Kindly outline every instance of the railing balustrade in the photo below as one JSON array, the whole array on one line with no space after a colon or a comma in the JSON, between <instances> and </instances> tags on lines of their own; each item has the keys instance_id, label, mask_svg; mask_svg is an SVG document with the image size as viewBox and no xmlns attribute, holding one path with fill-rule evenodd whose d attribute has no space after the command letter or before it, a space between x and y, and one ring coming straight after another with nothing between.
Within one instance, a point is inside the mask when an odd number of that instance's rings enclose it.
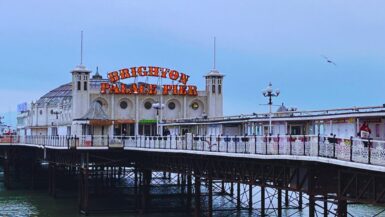
<instances>
[{"instance_id":1,"label":"railing balustrade","mask_svg":"<svg viewBox=\"0 0 385 217\"><path fill-rule=\"evenodd\" d=\"M133 148L156 149L183 150L202 152L210 152L231 153L257 155L284 155L307 156L331 158L346 161L368 164L380 165L385 166L385 141L355 138L338 138L334 136L308 135L285 135L263 136L223 136L213 135L201 136L189 134L183 136L170 135L166 136L117 136L113 137L105 136L44 136L40 135L26 136L0 136L0 144L19 144L36 145L46 147L54 147L67 149L74 148Z\"/></svg>"}]
</instances>

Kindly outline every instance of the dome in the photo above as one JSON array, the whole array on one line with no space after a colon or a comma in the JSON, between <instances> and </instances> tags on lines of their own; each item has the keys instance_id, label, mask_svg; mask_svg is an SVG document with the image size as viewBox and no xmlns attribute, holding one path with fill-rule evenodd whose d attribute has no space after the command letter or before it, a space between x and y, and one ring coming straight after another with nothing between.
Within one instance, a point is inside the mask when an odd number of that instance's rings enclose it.
<instances>
[{"instance_id":1,"label":"dome","mask_svg":"<svg viewBox=\"0 0 385 217\"><path fill-rule=\"evenodd\" d=\"M220 73L218 70L214 69L213 69L204 77L210 77L208 76L215 77L225 77L223 76L225 75L221 74Z\"/></svg>"},{"instance_id":2,"label":"dome","mask_svg":"<svg viewBox=\"0 0 385 217\"><path fill-rule=\"evenodd\" d=\"M58 106L61 102L64 105L71 104L72 100L72 86L71 82L66 84L62 85L57 88L52 90L43 96L36 102L38 107L44 107L45 104L50 107Z\"/></svg>"},{"instance_id":3,"label":"dome","mask_svg":"<svg viewBox=\"0 0 385 217\"><path fill-rule=\"evenodd\" d=\"M282 104L277 110L277 112L287 112L288 110L288 108L284 106L283 102Z\"/></svg>"},{"instance_id":4,"label":"dome","mask_svg":"<svg viewBox=\"0 0 385 217\"><path fill-rule=\"evenodd\" d=\"M82 73L91 73L91 71L87 69L84 65L79 65L75 67L76 68L72 70L71 73L79 72Z\"/></svg>"}]
</instances>

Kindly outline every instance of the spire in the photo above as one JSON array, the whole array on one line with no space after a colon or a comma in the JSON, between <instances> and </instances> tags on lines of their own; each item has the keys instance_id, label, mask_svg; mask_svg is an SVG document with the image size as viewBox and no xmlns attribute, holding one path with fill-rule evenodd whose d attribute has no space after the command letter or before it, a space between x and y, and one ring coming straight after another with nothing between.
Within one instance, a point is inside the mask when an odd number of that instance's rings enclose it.
<instances>
[{"instance_id":1,"label":"spire","mask_svg":"<svg viewBox=\"0 0 385 217\"><path fill-rule=\"evenodd\" d=\"M101 75L99 74L98 70L98 66L96 67L96 71L95 75L92 76L92 79L98 80L102 80L103 79Z\"/></svg>"},{"instance_id":2,"label":"spire","mask_svg":"<svg viewBox=\"0 0 385 217\"><path fill-rule=\"evenodd\" d=\"M81 31L80 49L80 63L79 65L75 67L76 68L72 70L71 73L78 72L82 72L90 74L88 73L92 72L86 68L83 64L83 31Z\"/></svg>"},{"instance_id":3,"label":"spire","mask_svg":"<svg viewBox=\"0 0 385 217\"><path fill-rule=\"evenodd\" d=\"M82 65L83 61L83 31L81 31L81 40L80 49L81 47L80 52L80 65Z\"/></svg>"},{"instance_id":4,"label":"spire","mask_svg":"<svg viewBox=\"0 0 385 217\"><path fill-rule=\"evenodd\" d=\"M215 71L216 67L216 38L214 35L214 42L213 57L213 68Z\"/></svg>"},{"instance_id":5,"label":"spire","mask_svg":"<svg viewBox=\"0 0 385 217\"><path fill-rule=\"evenodd\" d=\"M212 76L219 77L223 77L222 73L221 75L220 73L216 68L216 38L214 35L213 52L213 69L211 70L210 71L206 76L205 74L205 77Z\"/></svg>"}]
</instances>

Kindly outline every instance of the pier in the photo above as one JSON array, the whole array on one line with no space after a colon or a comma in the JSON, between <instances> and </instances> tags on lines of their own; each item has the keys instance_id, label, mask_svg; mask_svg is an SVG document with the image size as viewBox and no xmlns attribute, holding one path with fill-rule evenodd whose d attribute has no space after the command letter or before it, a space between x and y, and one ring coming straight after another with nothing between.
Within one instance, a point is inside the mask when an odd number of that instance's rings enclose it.
<instances>
[{"instance_id":1,"label":"pier","mask_svg":"<svg viewBox=\"0 0 385 217\"><path fill-rule=\"evenodd\" d=\"M299 212L304 212L311 216L349 216L349 204L361 203L385 206L385 141L365 140L354 138L339 138L316 135L236 136L196 136L188 134L184 136L137 136L131 137L87 136L10 136L1 138L0 148L3 161L4 177L5 186L9 189L13 188L17 180L21 180L32 188L46 188L53 198L62 196L69 189L75 189L77 193L79 212L86 214L105 212L132 212L136 213L165 212L180 212L190 216L294 216ZM113 201L113 206L104 206L106 200Z\"/></svg>"}]
</instances>

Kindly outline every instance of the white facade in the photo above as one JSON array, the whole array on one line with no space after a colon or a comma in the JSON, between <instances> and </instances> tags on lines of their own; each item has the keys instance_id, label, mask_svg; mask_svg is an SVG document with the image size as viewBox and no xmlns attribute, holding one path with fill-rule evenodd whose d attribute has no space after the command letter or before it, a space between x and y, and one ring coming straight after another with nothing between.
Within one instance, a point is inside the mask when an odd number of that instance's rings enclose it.
<instances>
[{"instance_id":1,"label":"white facade","mask_svg":"<svg viewBox=\"0 0 385 217\"><path fill-rule=\"evenodd\" d=\"M153 95L125 94L100 94L100 86L102 82L110 82L106 79L104 79L97 73L91 77L91 71L81 64L71 71L72 81L53 90L48 93L35 102L30 104L28 111L18 114L18 130L20 134L31 135L143 135L150 135L161 134L168 129L157 127L157 123L182 119L217 117L223 116L223 99L222 88L223 76L216 70L211 71L205 76L207 89L198 91L197 96L181 95L164 95L160 93ZM101 105L101 112L107 116L101 121L96 117L95 119L88 117L92 104L96 102ZM164 109L157 110L150 105L161 102L164 106ZM183 133L174 131L174 133Z\"/></svg>"}]
</instances>

